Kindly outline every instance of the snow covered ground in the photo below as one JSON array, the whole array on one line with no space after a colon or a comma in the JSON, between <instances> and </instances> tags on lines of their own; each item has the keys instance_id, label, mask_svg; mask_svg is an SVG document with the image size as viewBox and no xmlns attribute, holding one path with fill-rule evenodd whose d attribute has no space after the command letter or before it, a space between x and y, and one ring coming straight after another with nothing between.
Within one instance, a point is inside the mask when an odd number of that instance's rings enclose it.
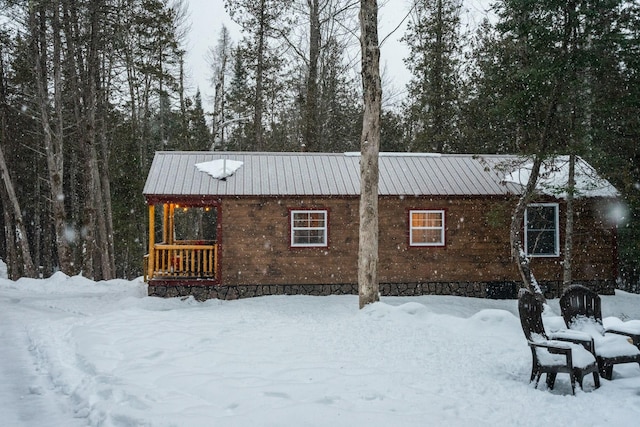
<instances>
[{"instance_id":1,"label":"snow covered ground","mask_svg":"<svg viewBox=\"0 0 640 427\"><path fill-rule=\"evenodd\" d=\"M543 382L537 390L528 381L531 359L517 316L517 302L430 296L406 298L386 298L360 312L356 296L305 297L301 296L275 296L233 301L149 298L143 282L118 280L96 283L80 277L68 277L59 273L47 280L0 281L0 426L20 426L350 426L525 426L554 425L577 426L636 426L640 417L640 366L628 364L615 366L613 381L602 380L602 388L594 390L591 376L585 380L585 389L571 396L568 375L559 374L555 390L549 392ZM619 292L614 296L603 296L603 315L640 319L640 296ZM545 318L549 324L562 324L558 316ZM559 313L557 300L551 300L551 308Z\"/></svg>"}]
</instances>

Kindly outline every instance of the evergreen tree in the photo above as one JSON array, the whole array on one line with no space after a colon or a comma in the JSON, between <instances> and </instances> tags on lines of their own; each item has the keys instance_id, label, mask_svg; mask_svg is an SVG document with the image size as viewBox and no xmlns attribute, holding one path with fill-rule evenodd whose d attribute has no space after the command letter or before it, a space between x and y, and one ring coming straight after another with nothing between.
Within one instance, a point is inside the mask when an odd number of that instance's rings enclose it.
<instances>
[{"instance_id":1,"label":"evergreen tree","mask_svg":"<svg viewBox=\"0 0 640 427\"><path fill-rule=\"evenodd\" d=\"M241 47L237 47L233 50L232 57L232 78L226 99L229 116L225 122L225 129L227 129L227 136L220 148L226 151L237 151L248 150L252 145L251 119L252 119L251 107L253 90L250 85L245 56L245 50Z\"/></svg>"},{"instance_id":2,"label":"evergreen tree","mask_svg":"<svg viewBox=\"0 0 640 427\"><path fill-rule=\"evenodd\" d=\"M605 139L603 130L617 121L611 110L604 110L619 105L611 83L624 89L621 70L626 67L620 54L625 32L620 16L622 2L612 0L604 2L547 0L540 2L506 0L495 3L499 19L496 27L493 37L484 37L475 55L477 67L470 74L474 80L466 87L467 101L465 105L465 132L475 144L488 152L502 151L533 155L539 160L557 153L579 154L591 158L590 153L605 145L611 147L611 133ZM518 241L519 220L528 200L525 195L513 217L512 230L513 241ZM485 129L473 129L484 122ZM570 250L564 256L570 261Z\"/></svg>"},{"instance_id":3,"label":"evergreen tree","mask_svg":"<svg viewBox=\"0 0 640 427\"><path fill-rule=\"evenodd\" d=\"M208 150L211 146L211 136L206 121L202 104L200 91L198 90L195 95L192 102L189 103L187 111L188 121L188 138L187 138L185 150L200 151Z\"/></svg>"},{"instance_id":4,"label":"evergreen tree","mask_svg":"<svg viewBox=\"0 0 640 427\"><path fill-rule=\"evenodd\" d=\"M241 42L244 60L254 82L251 101L252 127L252 141L251 148L262 150L266 149L265 135L265 110L267 103L267 95L270 91L272 95L280 92L274 87L277 82L282 65L281 57L272 43L277 36L282 34L282 28L287 28L281 21L289 5L289 0L225 0L225 5L232 19L242 27L245 37Z\"/></svg>"},{"instance_id":5,"label":"evergreen tree","mask_svg":"<svg viewBox=\"0 0 640 427\"><path fill-rule=\"evenodd\" d=\"M405 107L407 119L411 128L411 151L425 151L448 152L458 150L458 103L460 44L460 0L416 0L412 18L409 23L407 33L404 38L409 47L410 55L405 61L413 76L407 87L408 97Z\"/></svg>"},{"instance_id":6,"label":"evergreen tree","mask_svg":"<svg viewBox=\"0 0 640 427\"><path fill-rule=\"evenodd\" d=\"M467 70L468 77L461 87L460 124L461 138L465 143L466 151L472 153L505 154L514 154L518 152L515 134L518 127L511 117L502 111L509 108L505 99L506 93L502 85L507 81L509 70L505 65L505 58L503 54L503 45L495 28L485 19L477 29L475 38L471 42Z\"/></svg>"}]
</instances>

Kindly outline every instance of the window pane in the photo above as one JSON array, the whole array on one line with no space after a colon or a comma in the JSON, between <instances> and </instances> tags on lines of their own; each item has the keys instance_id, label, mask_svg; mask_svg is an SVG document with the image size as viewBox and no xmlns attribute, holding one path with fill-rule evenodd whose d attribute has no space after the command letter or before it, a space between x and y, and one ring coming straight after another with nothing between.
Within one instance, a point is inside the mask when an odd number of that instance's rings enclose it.
<instances>
[{"instance_id":1,"label":"window pane","mask_svg":"<svg viewBox=\"0 0 640 427\"><path fill-rule=\"evenodd\" d=\"M217 209L214 207L182 207L174 209L175 234L175 239L179 241L215 241L217 229Z\"/></svg>"},{"instance_id":2,"label":"window pane","mask_svg":"<svg viewBox=\"0 0 640 427\"><path fill-rule=\"evenodd\" d=\"M310 216L309 226L312 227L324 227L325 223L324 214L322 213L311 213Z\"/></svg>"},{"instance_id":3,"label":"window pane","mask_svg":"<svg viewBox=\"0 0 640 427\"><path fill-rule=\"evenodd\" d=\"M536 205L527 207L526 218L526 249L528 254L535 255L558 255L558 245L557 205L551 205L535 206Z\"/></svg>"},{"instance_id":4,"label":"window pane","mask_svg":"<svg viewBox=\"0 0 640 427\"><path fill-rule=\"evenodd\" d=\"M420 243L441 243L441 230L426 229L421 230L415 230L413 233L413 243L419 244Z\"/></svg>"},{"instance_id":5,"label":"window pane","mask_svg":"<svg viewBox=\"0 0 640 427\"><path fill-rule=\"evenodd\" d=\"M294 230L294 242L297 244L320 244L324 243L324 230L311 230L304 229L300 230Z\"/></svg>"},{"instance_id":6,"label":"window pane","mask_svg":"<svg viewBox=\"0 0 640 427\"><path fill-rule=\"evenodd\" d=\"M427 214L426 222L426 226L429 227L441 227L442 225L442 217L440 213L429 213L431 214Z\"/></svg>"},{"instance_id":7,"label":"window pane","mask_svg":"<svg viewBox=\"0 0 640 427\"><path fill-rule=\"evenodd\" d=\"M424 213L414 213L416 212L412 213L412 227L422 227L426 226L426 214Z\"/></svg>"},{"instance_id":8,"label":"window pane","mask_svg":"<svg viewBox=\"0 0 640 427\"><path fill-rule=\"evenodd\" d=\"M555 210L554 206L537 206L528 208L528 215L527 228L534 230L544 230L555 229Z\"/></svg>"},{"instance_id":9,"label":"window pane","mask_svg":"<svg viewBox=\"0 0 640 427\"><path fill-rule=\"evenodd\" d=\"M308 217L305 216L300 214L295 214L294 217L294 227L307 227L309 224Z\"/></svg>"},{"instance_id":10,"label":"window pane","mask_svg":"<svg viewBox=\"0 0 640 427\"><path fill-rule=\"evenodd\" d=\"M555 254L555 231L535 231L528 234L527 245L527 252L530 254Z\"/></svg>"}]
</instances>

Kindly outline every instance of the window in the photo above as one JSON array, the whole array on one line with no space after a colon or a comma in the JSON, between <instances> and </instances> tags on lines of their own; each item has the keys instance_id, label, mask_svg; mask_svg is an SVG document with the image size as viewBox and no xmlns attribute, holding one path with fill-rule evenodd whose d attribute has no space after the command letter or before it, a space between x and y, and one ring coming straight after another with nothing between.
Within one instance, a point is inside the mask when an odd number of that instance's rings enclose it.
<instances>
[{"instance_id":1,"label":"window","mask_svg":"<svg viewBox=\"0 0 640 427\"><path fill-rule=\"evenodd\" d=\"M412 210L409 212L410 232L410 246L444 246L445 243L444 210Z\"/></svg>"},{"instance_id":2,"label":"window","mask_svg":"<svg viewBox=\"0 0 640 427\"><path fill-rule=\"evenodd\" d=\"M324 247L328 246L327 241L327 210L291 210L291 247Z\"/></svg>"},{"instance_id":3,"label":"window","mask_svg":"<svg viewBox=\"0 0 640 427\"><path fill-rule=\"evenodd\" d=\"M551 203L545 204L532 204L528 206L525 215L525 243L526 253L531 256L559 256L559 249L558 204Z\"/></svg>"}]
</instances>

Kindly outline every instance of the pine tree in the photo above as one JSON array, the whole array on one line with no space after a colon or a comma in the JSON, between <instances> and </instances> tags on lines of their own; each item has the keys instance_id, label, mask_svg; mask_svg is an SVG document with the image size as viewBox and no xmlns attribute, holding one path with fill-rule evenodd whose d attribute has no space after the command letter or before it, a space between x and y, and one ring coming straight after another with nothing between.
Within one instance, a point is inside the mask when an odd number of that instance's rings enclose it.
<instances>
[{"instance_id":1,"label":"pine tree","mask_svg":"<svg viewBox=\"0 0 640 427\"><path fill-rule=\"evenodd\" d=\"M200 91L198 90L189 106L187 113L188 119L188 137L186 150L201 151L208 150L211 146L211 136L206 121L202 103Z\"/></svg>"},{"instance_id":2,"label":"pine tree","mask_svg":"<svg viewBox=\"0 0 640 427\"><path fill-rule=\"evenodd\" d=\"M408 97L405 107L408 121L411 125L412 131L411 149L417 151L449 152L458 149L458 126L456 122L458 106L460 42L459 30L461 0L416 0L414 11L404 39L408 44L410 53L405 62L413 76L407 87Z\"/></svg>"},{"instance_id":3,"label":"pine tree","mask_svg":"<svg viewBox=\"0 0 640 427\"><path fill-rule=\"evenodd\" d=\"M274 88L274 84L278 79L278 74L281 67L281 59L275 48L271 44L272 40L287 27L280 22L288 8L289 0L225 0L225 6L232 19L242 27L245 37L241 42L244 59L253 80L253 90L251 102L252 124L252 148L259 150L264 150L266 146L265 135L265 112L267 101L267 92L280 93Z\"/></svg>"},{"instance_id":4,"label":"pine tree","mask_svg":"<svg viewBox=\"0 0 640 427\"><path fill-rule=\"evenodd\" d=\"M225 129L227 129L227 136L220 149L225 150L237 151L248 150L252 145L252 140L253 136L250 128L252 117L251 108L253 96L253 90L249 83L249 79L245 57L245 50L241 47L236 47L233 51L231 58L233 63L232 70L232 78L227 96L227 107L229 116L225 122Z\"/></svg>"}]
</instances>

